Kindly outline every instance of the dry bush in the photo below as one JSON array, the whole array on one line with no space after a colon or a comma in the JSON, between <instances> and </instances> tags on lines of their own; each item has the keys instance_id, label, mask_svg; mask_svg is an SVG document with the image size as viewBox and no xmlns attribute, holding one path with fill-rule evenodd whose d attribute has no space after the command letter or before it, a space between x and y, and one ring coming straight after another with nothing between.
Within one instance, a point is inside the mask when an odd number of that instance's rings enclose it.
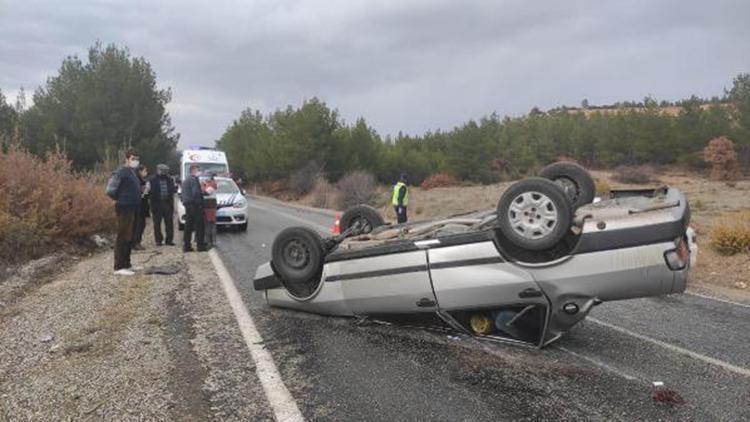
<instances>
[{"instance_id":1,"label":"dry bush","mask_svg":"<svg viewBox=\"0 0 750 422\"><path fill-rule=\"evenodd\" d=\"M338 194L336 204L338 209L343 210L355 205L362 204L374 204L377 200L377 195L374 177L369 173L361 171L356 171L347 174L338 181L337 185Z\"/></svg>"},{"instance_id":2,"label":"dry bush","mask_svg":"<svg viewBox=\"0 0 750 422\"><path fill-rule=\"evenodd\" d=\"M293 172L288 181L287 186L291 192L299 197L303 196L311 192L315 186L316 182L322 175L322 166L321 166L314 162L310 162L302 168Z\"/></svg>"},{"instance_id":3,"label":"dry bush","mask_svg":"<svg viewBox=\"0 0 750 422\"><path fill-rule=\"evenodd\" d=\"M112 201L104 194L104 185L93 181L91 177L74 172L69 161L60 153L50 154L46 159L42 159L16 147L10 147L6 153L0 153L0 194L4 199L0 204L0 213L5 214L5 222L14 221L33 239L40 238L50 242L58 240L68 241L101 232L110 232L114 224L114 215ZM6 242L6 236L2 236L0 242Z\"/></svg>"},{"instance_id":4,"label":"dry bush","mask_svg":"<svg viewBox=\"0 0 750 422\"><path fill-rule=\"evenodd\" d=\"M257 186L261 193L265 195L274 196L280 195L286 191L286 183L280 179L275 181L268 181L260 182Z\"/></svg>"},{"instance_id":5,"label":"dry bush","mask_svg":"<svg viewBox=\"0 0 750 422\"><path fill-rule=\"evenodd\" d=\"M658 182L658 178L656 178L654 168L648 165L632 166L621 165L621 166L616 167L612 175L612 179L620 183L635 184L646 184L656 182Z\"/></svg>"},{"instance_id":6,"label":"dry bush","mask_svg":"<svg viewBox=\"0 0 750 422\"><path fill-rule=\"evenodd\" d=\"M315 181L315 183L311 193L311 205L320 208L330 208L334 206L336 193L334 187L328 182L324 176L320 175Z\"/></svg>"},{"instance_id":7,"label":"dry bush","mask_svg":"<svg viewBox=\"0 0 750 422\"><path fill-rule=\"evenodd\" d=\"M737 156L734 147L734 143L729 139L725 137L719 137L711 140L703 151L703 159L711 165L711 179L716 180L735 180L739 175Z\"/></svg>"},{"instance_id":8,"label":"dry bush","mask_svg":"<svg viewBox=\"0 0 750 422\"><path fill-rule=\"evenodd\" d=\"M0 210L0 262L7 264L13 264L40 257L45 254L50 247L48 240L43 236L27 221L21 218L16 217L4 211Z\"/></svg>"},{"instance_id":9,"label":"dry bush","mask_svg":"<svg viewBox=\"0 0 750 422\"><path fill-rule=\"evenodd\" d=\"M737 215L727 217L717 222L712 229L710 233L710 245L719 253L725 255L733 255L738 253L750 251L750 211L745 211Z\"/></svg>"},{"instance_id":10,"label":"dry bush","mask_svg":"<svg viewBox=\"0 0 750 422\"><path fill-rule=\"evenodd\" d=\"M437 173L430 176L423 181L420 187L426 190L434 188L455 186L459 184L458 180L453 176L449 174L445 173Z\"/></svg>"},{"instance_id":11,"label":"dry bush","mask_svg":"<svg viewBox=\"0 0 750 422\"><path fill-rule=\"evenodd\" d=\"M609 197L611 191L611 187L607 180L603 179L595 179L595 191L597 196L602 197Z\"/></svg>"}]
</instances>

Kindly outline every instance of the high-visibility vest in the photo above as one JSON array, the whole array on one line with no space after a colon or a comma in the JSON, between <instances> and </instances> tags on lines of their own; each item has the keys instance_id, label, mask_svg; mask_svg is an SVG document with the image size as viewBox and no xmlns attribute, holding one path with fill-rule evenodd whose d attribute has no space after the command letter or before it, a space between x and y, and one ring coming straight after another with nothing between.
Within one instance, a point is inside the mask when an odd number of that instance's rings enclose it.
<instances>
[{"instance_id":1,"label":"high-visibility vest","mask_svg":"<svg viewBox=\"0 0 750 422\"><path fill-rule=\"evenodd\" d=\"M409 189L407 185L400 181L394 186L392 198L392 205L397 206L399 205L398 198L400 189L402 186L406 188L406 192L403 201L402 205L407 207L409 196Z\"/></svg>"}]
</instances>

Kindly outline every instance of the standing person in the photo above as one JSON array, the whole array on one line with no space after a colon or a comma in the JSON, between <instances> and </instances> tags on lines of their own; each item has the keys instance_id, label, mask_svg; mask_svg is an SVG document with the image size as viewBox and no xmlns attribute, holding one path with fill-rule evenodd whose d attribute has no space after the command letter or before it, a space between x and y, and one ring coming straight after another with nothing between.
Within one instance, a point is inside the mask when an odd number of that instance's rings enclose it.
<instances>
[{"instance_id":1,"label":"standing person","mask_svg":"<svg viewBox=\"0 0 750 422\"><path fill-rule=\"evenodd\" d=\"M397 221L399 224L407 222L407 209L409 198L408 176L405 172L400 175L399 181L394 185L392 199L392 204L397 215Z\"/></svg>"},{"instance_id":2,"label":"standing person","mask_svg":"<svg viewBox=\"0 0 750 422\"><path fill-rule=\"evenodd\" d=\"M189 252L193 251L191 244L192 233L195 232L196 243L198 252L207 250L204 240L204 232L205 228L204 221L204 207L201 186L198 176L201 168L197 165L191 165L189 169L189 175L182 183L182 202L185 207L186 213L186 218L183 241L183 252Z\"/></svg>"},{"instance_id":3,"label":"standing person","mask_svg":"<svg viewBox=\"0 0 750 422\"><path fill-rule=\"evenodd\" d=\"M162 221L164 222L166 238L166 245L174 246L173 238L174 234L173 218L174 210L174 195L176 192L176 187L173 179L169 175L169 166L160 163L157 167L156 175L151 178L149 182L151 187L149 195L150 197L150 205L153 221L155 242L157 246L161 246L164 239L162 235L161 226Z\"/></svg>"},{"instance_id":4,"label":"standing person","mask_svg":"<svg viewBox=\"0 0 750 422\"><path fill-rule=\"evenodd\" d=\"M115 200L115 209L117 220L117 233L114 254L114 274L119 275L130 276L135 273L131 263L131 252L133 229L136 215L139 211L141 200L140 182L136 173L139 163L139 156L135 150L129 148L126 152L124 166L113 174L107 186L106 194Z\"/></svg>"},{"instance_id":5,"label":"standing person","mask_svg":"<svg viewBox=\"0 0 750 422\"><path fill-rule=\"evenodd\" d=\"M147 178L148 174L146 166L140 163L137 173L140 181L141 201L139 212L136 214L136 218L134 226L133 243L132 250L142 250L146 249L142 245L142 239L146 224L146 219L150 216L149 201L150 185Z\"/></svg>"},{"instance_id":6,"label":"standing person","mask_svg":"<svg viewBox=\"0 0 750 422\"><path fill-rule=\"evenodd\" d=\"M209 177L202 185L202 190L204 194L205 214L206 227L205 231L207 242L207 246L210 248L214 247L216 243L217 228L216 224L217 212L217 199L216 192L218 188L215 179L215 173L211 173Z\"/></svg>"}]
</instances>

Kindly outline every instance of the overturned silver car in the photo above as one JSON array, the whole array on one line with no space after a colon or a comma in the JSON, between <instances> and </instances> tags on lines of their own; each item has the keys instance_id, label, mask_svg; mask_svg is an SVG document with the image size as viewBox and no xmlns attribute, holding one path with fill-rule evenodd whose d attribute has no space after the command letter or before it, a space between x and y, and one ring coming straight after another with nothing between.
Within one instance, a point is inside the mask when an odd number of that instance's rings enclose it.
<instances>
[{"instance_id":1,"label":"overturned silver car","mask_svg":"<svg viewBox=\"0 0 750 422\"><path fill-rule=\"evenodd\" d=\"M343 234L325 239L310 229L295 226L280 232L274 242L272 261L259 267L254 278L254 289L264 291L268 305L328 315L374 318L380 320L415 320L490 339L529 344L539 347L549 345L586 316L594 306L610 301L684 292L688 273L697 251L693 231L689 227L690 213L688 201L682 192L671 187L613 191L608 198L594 202L594 183L587 171L574 163L560 162L544 168L539 176L517 182L502 194L496 210L472 213L441 220L395 225L386 224L374 209L362 205L348 210L341 219Z\"/></svg>"}]
</instances>

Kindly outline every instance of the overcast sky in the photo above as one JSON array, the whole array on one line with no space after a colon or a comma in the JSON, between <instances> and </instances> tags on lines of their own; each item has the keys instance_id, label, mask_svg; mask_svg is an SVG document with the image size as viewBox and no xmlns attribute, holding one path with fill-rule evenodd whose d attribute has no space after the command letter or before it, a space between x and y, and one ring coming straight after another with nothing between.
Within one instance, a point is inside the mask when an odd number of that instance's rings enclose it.
<instances>
[{"instance_id":1,"label":"overcast sky","mask_svg":"<svg viewBox=\"0 0 750 422\"><path fill-rule=\"evenodd\" d=\"M246 106L266 113L317 95L350 122L361 116L381 134L419 134L427 130L449 129L492 112L516 117L535 106L545 109L561 105L578 105L584 97L592 104L641 99L648 94L660 99L677 100L694 94L706 97L721 94L737 73L750 71L750 1L657 1L653 0L631 1L356 1L223 1L151 0L144 1L0 0L0 89L12 100L21 85L30 93L57 71L65 55L85 56L86 49L98 40L129 47L133 55L144 56L154 67L161 87L171 87L174 97L169 109L183 146L196 144L211 145Z\"/></svg>"}]
</instances>

